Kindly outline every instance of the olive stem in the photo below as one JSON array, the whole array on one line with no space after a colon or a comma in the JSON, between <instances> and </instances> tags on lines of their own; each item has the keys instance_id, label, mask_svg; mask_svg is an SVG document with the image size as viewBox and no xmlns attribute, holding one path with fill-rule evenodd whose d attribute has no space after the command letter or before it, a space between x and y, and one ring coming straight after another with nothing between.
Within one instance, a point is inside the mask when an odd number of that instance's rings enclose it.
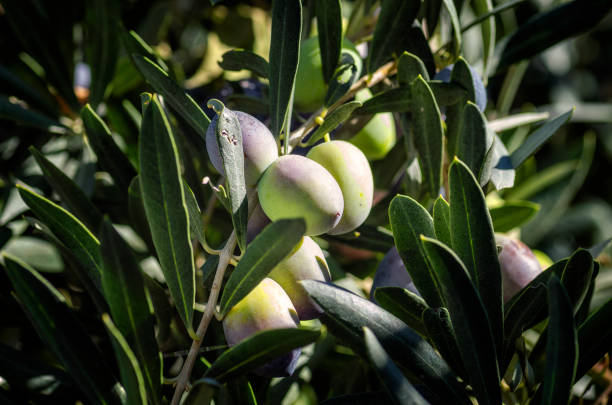
<instances>
[{"instance_id":1,"label":"olive stem","mask_svg":"<svg viewBox=\"0 0 612 405\"><path fill-rule=\"evenodd\" d=\"M193 340L192 344L184 364L178 377L176 388L170 405L178 405L185 389L187 385L204 336L211 321L214 314L217 301L219 295L224 274L231 258L236 245L237 240L235 231L234 230L226 242L220 254L215 276L210 293L206 308L196 332L197 338Z\"/></svg>"},{"instance_id":2,"label":"olive stem","mask_svg":"<svg viewBox=\"0 0 612 405\"><path fill-rule=\"evenodd\" d=\"M397 69L397 61L391 61L381 67L371 74L364 76L351 86L351 88L337 101L326 110L331 112L350 99L360 90L367 87L371 87L377 84L386 78L396 73ZM317 112L313 113L305 123L293 132L289 138L289 146L292 148L299 144L308 133L312 129L317 125L316 119L320 117L325 108L321 108Z\"/></svg>"}]
</instances>

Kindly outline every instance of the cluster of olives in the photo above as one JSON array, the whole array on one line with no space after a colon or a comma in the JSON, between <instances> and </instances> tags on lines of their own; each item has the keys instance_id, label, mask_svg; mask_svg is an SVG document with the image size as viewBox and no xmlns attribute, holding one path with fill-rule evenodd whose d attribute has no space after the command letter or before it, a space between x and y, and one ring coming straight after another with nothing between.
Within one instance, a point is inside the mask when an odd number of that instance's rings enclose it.
<instances>
[{"instance_id":1,"label":"cluster of olives","mask_svg":"<svg viewBox=\"0 0 612 405\"><path fill-rule=\"evenodd\" d=\"M224 334L229 345L233 345L259 331L275 328L296 328L300 320L316 319L323 312L309 297L298 281L306 279L330 281L330 274L321 249L310 236L326 233L339 234L352 231L364 222L371 209L373 197L373 176L367 159L357 147L345 141L328 141L313 147L306 156L286 155L279 157L275 139L266 126L255 118L243 112L235 112L242 131L245 181L247 188L256 188L260 207L252 213L247 229L247 239L251 239L271 220L301 217L306 223L306 232L299 246L270 272L268 276L243 299L229 311L223 321ZM267 376L285 376L293 373L300 351L298 349L259 368L257 373ZM206 134L206 143L211 162L220 173L224 173L215 133L217 121L215 116Z\"/></svg>"},{"instance_id":2,"label":"cluster of olives","mask_svg":"<svg viewBox=\"0 0 612 405\"><path fill-rule=\"evenodd\" d=\"M530 248L520 240L500 234L495 234L496 243L501 249L498 256L502 277L503 298L506 303L537 276L542 270L540 263ZM376 288L381 287L402 287L420 296L396 248L392 247L387 253L377 268L371 291L371 297L373 301Z\"/></svg>"}]
</instances>

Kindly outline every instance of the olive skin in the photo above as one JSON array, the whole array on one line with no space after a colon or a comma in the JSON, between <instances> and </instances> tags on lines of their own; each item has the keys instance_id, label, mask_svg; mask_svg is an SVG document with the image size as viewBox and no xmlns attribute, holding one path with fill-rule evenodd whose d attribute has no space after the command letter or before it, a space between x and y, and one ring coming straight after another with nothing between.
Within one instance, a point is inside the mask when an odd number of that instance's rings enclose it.
<instances>
[{"instance_id":1,"label":"olive skin","mask_svg":"<svg viewBox=\"0 0 612 405\"><path fill-rule=\"evenodd\" d=\"M378 160L384 158L396 143L396 128L392 113L380 113L374 115L370 121L355 135L348 140L352 144L358 147L365 155L370 160ZM363 89L356 93L355 101L365 102L373 96L369 89Z\"/></svg>"},{"instance_id":2,"label":"olive skin","mask_svg":"<svg viewBox=\"0 0 612 405\"><path fill-rule=\"evenodd\" d=\"M370 299L374 302L374 294L377 287L399 287L404 288L420 296L395 246L387 252L377 268L370 292Z\"/></svg>"},{"instance_id":3,"label":"olive skin","mask_svg":"<svg viewBox=\"0 0 612 405\"><path fill-rule=\"evenodd\" d=\"M301 42L298 66L296 74L294 98L294 104L297 110L303 112L312 112L323 106L327 90L327 86L323 77L321 55L317 36L313 36ZM361 60L358 52L355 47L350 41L343 39L342 48L342 52L352 53L353 57L357 62L358 76L361 71Z\"/></svg>"},{"instance_id":4,"label":"olive skin","mask_svg":"<svg viewBox=\"0 0 612 405\"><path fill-rule=\"evenodd\" d=\"M309 237L305 236L302 240L301 244L297 250L278 264L269 274L268 277L276 281L285 291L290 298L297 311L300 320L309 320L317 318L324 312L309 296L305 289L300 285L299 281L304 280L316 280L326 282L331 281L330 273L321 248Z\"/></svg>"},{"instance_id":5,"label":"olive skin","mask_svg":"<svg viewBox=\"0 0 612 405\"><path fill-rule=\"evenodd\" d=\"M285 218L304 218L306 225L306 235L310 236L322 234L330 230L337 225L342 216L344 204L341 190L335 179L324 167L310 159L297 155L285 155L277 159L264 173L257 186L259 200L264 213L273 221Z\"/></svg>"},{"instance_id":6,"label":"olive skin","mask_svg":"<svg viewBox=\"0 0 612 405\"><path fill-rule=\"evenodd\" d=\"M266 216L262 209L260 204L257 205L251 214L248 220L246 237L247 243L250 243L267 225L271 223L270 219Z\"/></svg>"},{"instance_id":7,"label":"olive skin","mask_svg":"<svg viewBox=\"0 0 612 405\"><path fill-rule=\"evenodd\" d=\"M359 148L345 141L335 140L328 142L321 143L310 150L307 157L320 164L329 171L339 185L343 195L344 205L341 221L327 234L341 234L349 232L355 229L364 222L371 210L373 198L373 178L370 166L366 157Z\"/></svg>"},{"instance_id":8,"label":"olive skin","mask_svg":"<svg viewBox=\"0 0 612 405\"><path fill-rule=\"evenodd\" d=\"M239 111L234 111L238 119L242 134L244 158L244 164L245 184L249 187L253 187L267 167L278 158L278 149L275 138L267 127L254 117L246 113ZM215 131L219 117L215 116L208 127L206 134L206 146L209 157L214 167L220 174L224 175L223 163L217 143Z\"/></svg>"},{"instance_id":9,"label":"olive skin","mask_svg":"<svg viewBox=\"0 0 612 405\"><path fill-rule=\"evenodd\" d=\"M519 240L502 235L496 234L495 237L497 245L503 247L498 256L502 274L502 282L504 303L506 303L515 295L534 279L542 271L539 262L534 254L529 247Z\"/></svg>"},{"instance_id":10,"label":"olive skin","mask_svg":"<svg viewBox=\"0 0 612 405\"><path fill-rule=\"evenodd\" d=\"M290 299L280 285L271 279L265 278L248 294L229 311L223 320L223 328L226 340L229 345L233 346L245 339L258 332L271 329L290 328L297 328L299 321L294 307ZM291 375L295 368L301 349L296 349L267 363L255 370L256 374L268 377L282 377Z\"/></svg>"}]
</instances>

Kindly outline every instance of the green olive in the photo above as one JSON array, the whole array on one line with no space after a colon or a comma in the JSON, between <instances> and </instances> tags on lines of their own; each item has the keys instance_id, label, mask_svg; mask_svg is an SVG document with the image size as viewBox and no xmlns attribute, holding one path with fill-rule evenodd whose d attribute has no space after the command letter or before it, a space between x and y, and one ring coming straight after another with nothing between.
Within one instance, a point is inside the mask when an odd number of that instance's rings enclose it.
<instances>
[{"instance_id":1,"label":"green olive","mask_svg":"<svg viewBox=\"0 0 612 405\"><path fill-rule=\"evenodd\" d=\"M365 155L370 160L376 160L384 158L396 143L396 131L395 124L392 113L380 113L373 116L371 120L355 135L348 141L358 147ZM357 92L355 99L358 101L364 102L373 96L368 88Z\"/></svg>"}]
</instances>

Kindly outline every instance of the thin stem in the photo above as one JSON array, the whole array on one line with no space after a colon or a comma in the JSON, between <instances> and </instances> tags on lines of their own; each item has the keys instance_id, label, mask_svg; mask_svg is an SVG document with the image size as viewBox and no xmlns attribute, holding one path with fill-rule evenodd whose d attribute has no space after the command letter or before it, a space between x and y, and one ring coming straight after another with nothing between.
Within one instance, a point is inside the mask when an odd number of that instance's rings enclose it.
<instances>
[{"instance_id":1,"label":"thin stem","mask_svg":"<svg viewBox=\"0 0 612 405\"><path fill-rule=\"evenodd\" d=\"M206 308L196 332L197 338L193 341L185 362L178 377L177 385L170 405L178 405L185 389L187 385L204 336L210 323L214 314L217 301L219 295L224 274L236 245L237 240L235 231L233 231L226 243L219 256L219 261Z\"/></svg>"}]
</instances>

